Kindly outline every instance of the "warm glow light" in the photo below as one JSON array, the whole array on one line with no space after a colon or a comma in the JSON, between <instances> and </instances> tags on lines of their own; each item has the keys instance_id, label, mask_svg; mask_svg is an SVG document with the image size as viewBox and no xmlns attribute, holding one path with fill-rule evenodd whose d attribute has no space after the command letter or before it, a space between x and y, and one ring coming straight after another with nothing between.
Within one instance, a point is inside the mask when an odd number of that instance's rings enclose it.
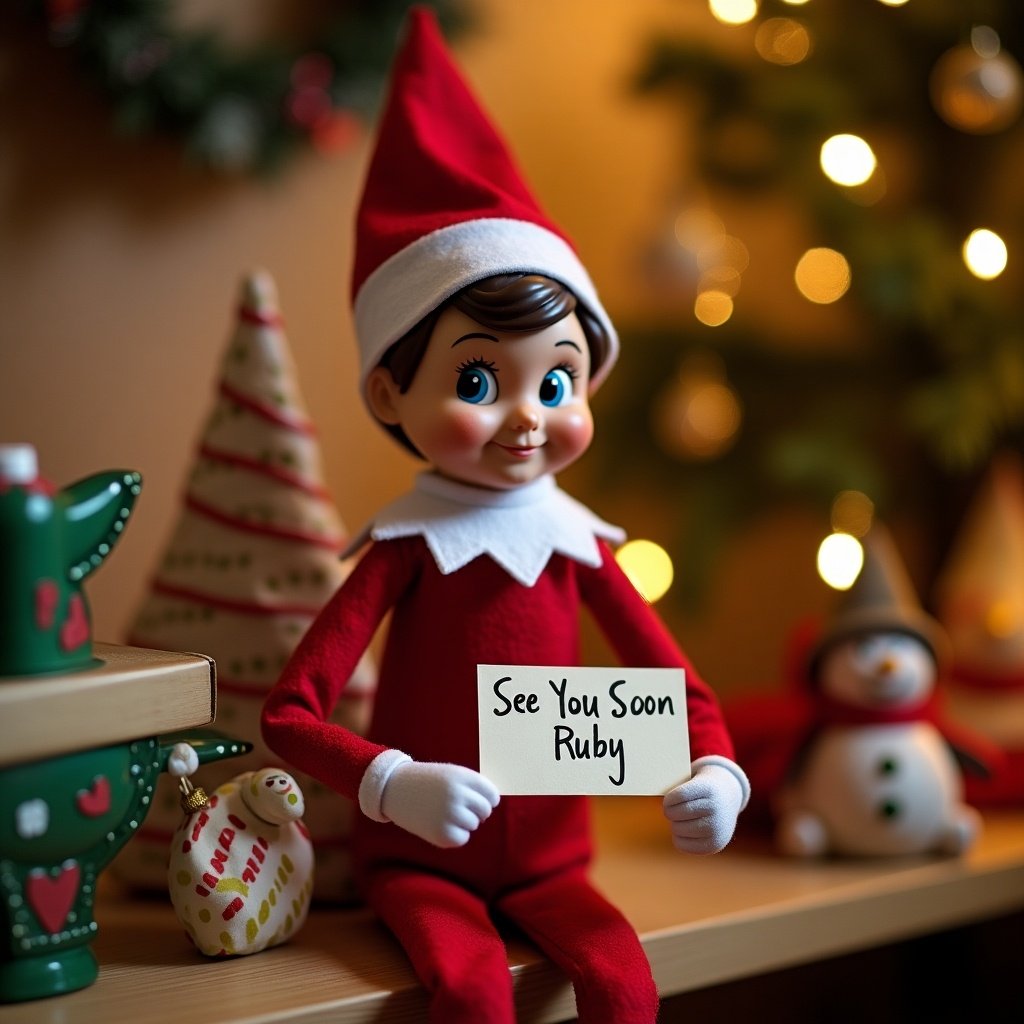
<instances>
[{"instance_id":1,"label":"warm glow light","mask_svg":"<svg viewBox=\"0 0 1024 1024\"><path fill-rule=\"evenodd\" d=\"M1017 633L1021 626L1021 617L1019 611L1009 600L998 600L988 607L985 616L985 629L991 637L999 639L1006 639Z\"/></svg>"},{"instance_id":2,"label":"warm glow light","mask_svg":"<svg viewBox=\"0 0 1024 1024\"><path fill-rule=\"evenodd\" d=\"M708 326L720 326L729 320L733 311L733 300L727 292L719 290L711 290L702 292L696 296L694 307L694 315L702 323Z\"/></svg>"},{"instance_id":3,"label":"warm glow light","mask_svg":"<svg viewBox=\"0 0 1024 1024\"><path fill-rule=\"evenodd\" d=\"M714 265L722 265L730 267L741 273L749 266L749 251L744 243L739 239L730 235L724 234L717 239L712 253L708 254L702 253L698 254L698 258L705 270ZM713 255L713 262L706 262L707 255Z\"/></svg>"},{"instance_id":4,"label":"warm glow light","mask_svg":"<svg viewBox=\"0 0 1024 1024\"><path fill-rule=\"evenodd\" d=\"M747 23L757 16L758 8L758 0L708 0L708 4L711 14L720 22L731 25L738 25Z\"/></svg>"},{"instance_id":5,"label":"warm glow light","mask_svg":"<svg viewBox=\"0 0 1024 1024\"><path fill-rule=\"evenodd\" d=\"M698 281L698 292L719 291L734 298L738 293L741 285L741 275L737 269L727 266L716 266L703 272Z\"/></svg>"},{"instance_id":6,"label":"warm glow light","mask_svg":"<svg viewBox=\"0 0 1024 1024\"><path fill-rule=\"evenodd\" d=\"M886 6L895 7L899 7L904 5L910 1L908 0L879 0L879 2Z\"/></svg>"},{"instance_id":7,"label":"warm glow light","mask_svg":"<svg viewBox=\"0 0 1024 1024\"><path fill-rule=\"evenodd\" d=\"M817 570L823 581L835 590L848 590L857 578L863 566L864 556L863 548L859 541L852 535L840 532L834 532L823 540L818 549L817 556Z\"/></svg>"},{"instance_id":8,"label":"warm glow light","mask_svg":"<svg viewBox=\"0 0 1024 1024\"><path fill-rule=\"evenodd\" d=\"M842 254L829 248L814 248L806 252L798 262L794 276L799 291L810 301L822 304L830 303L837 300L848 290L851 280L850 266Z\"/></svg>"},{"instance_id":9,"label":"warm glow light","mask_svg":"<svg viewBox=\"0 0 1024 1024\"><path fill-rule=\"evenodd\" d=\"M874 513L874 504L869 497L862 492L854 490L844 490L837 495L833 502L831 510L831 524L834 531L850 534L857 538L867 534L872 524Z\"/></svg>"},{"instance_id":10,"label":"warm glow light","mask_svg":"<svg viewBox=\"0 0 1024 1024\"><path fill-rule=\"evenodd\" d=\"M666 593L672 584L674 576L673 564L669 555L664 549L652 541L638 539L626 543L616 552L616 561L637 590L648 602L655 603Z\"/></svg>"},{"instance_id":11,"label":"warm glow light","mask_svg":"<svg viewBox=\"0 0 1024 1024\"><path fill-rule=\"evenodd\" d=\"M809 55L811 48L811 38L806 28L797 21L789 18L769 18L758 27L755 37L755 47L760 56L767 61L784 66L797 64Z\"/></svg>"},{"instance_id":12,"label":"warm glow light","mask_svg":"<svg viewBox=\"0 0 1024 1024\"><path fill-rule=\"evenodd\" d=\"M977 25L972 28L970 36L972 49L983 59L990 59L996 57L1001 49L1001 43L998 33L988 25Z\"/></svg>"},{"instance_id":13,"label":"warm glow light","mask_svg":"<svg viewBox=\"0 0 1024 1024\"><path fill-rule=\"evenodd\" d=\"M687 460L715 458L729 448L739 434L742 418L740 402L725 377L725 365L719 357L711 352L692 355L684 362L675 378L661 394L652 409L652 426L661 445L668 454Z\"/></svg>"},{"instance_id":14,"label":"warm glow light","mask_svg":"<svg viewBox=\"0 0 1024 1024\"><path fill-rule=\"evenodd\" d=\"M964 243L962 250L963 259L971 273L982 280L991 280L1000 275L1006 267L1008 255L1006 246L1001 237L991 230L985 229L975 229L968 237Z\"/></svg>"},{"instance_id":15,"label":"warm glow light","mask_svg":"<svg viewBox=\"0 0 1024 1024\"><path fill-rule=\"evenodd\" d=\"M686 419L691 431L702 441L705 447L719 449L734 436L740 424L740 411L738 402L732 390L723 383L708 384L693 395L686 412Z\"/></svg>"},{"instance_id":16,"label":"warm glow light","mask_svg":"<svg viewBox=\"0 0 1024 1024\"><path fill-rule=\"evenodd\" d=\"M827 177L838 184L846 186L856 186L864 184L872 175L877 164L876 157L868 143L858 136L851 134L840 134L831 137L822 145L820 153L820 164Z\"/></svg>"},{"instance_id":17,"label":"warm glow light","mask_svg":"<svg viewBox=\"0 0 1024 1024\"><path fill-rule=\"evenodd\" d=\"M674 224L674 234L679 244L688 250L696 251L708 245L709 241L725 234L725 229L721 218L705 207L692 207L681 212L677 217Z\"/></svg>"}]
</instances>

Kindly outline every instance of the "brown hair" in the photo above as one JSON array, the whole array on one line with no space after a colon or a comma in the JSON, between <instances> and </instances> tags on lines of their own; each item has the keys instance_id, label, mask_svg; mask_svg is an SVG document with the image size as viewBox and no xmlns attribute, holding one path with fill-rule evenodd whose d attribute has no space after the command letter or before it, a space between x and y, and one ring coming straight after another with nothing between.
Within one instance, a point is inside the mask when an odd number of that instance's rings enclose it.
<instances>
[{"instance_id":1,"label":"brown hair","mask_svg":"<svg viewBox=\"0 0 1024 1024\"><path fill-rule=\"evenodd\" d=\"M540 274L511 273L491 276L467 286L433 310L390 347L381 359L379 365L387 368L401 393L407 392L414 379L438 319L447 307L453 306L480 324L493 330L527 332L540 330L575 312L583 330L589 350L591 376L603 364L609 353L610 339L601 322L560 282ZM385 424L386 429L410 451L421 457L400 426Z\"/></svg>"}]
</instances>

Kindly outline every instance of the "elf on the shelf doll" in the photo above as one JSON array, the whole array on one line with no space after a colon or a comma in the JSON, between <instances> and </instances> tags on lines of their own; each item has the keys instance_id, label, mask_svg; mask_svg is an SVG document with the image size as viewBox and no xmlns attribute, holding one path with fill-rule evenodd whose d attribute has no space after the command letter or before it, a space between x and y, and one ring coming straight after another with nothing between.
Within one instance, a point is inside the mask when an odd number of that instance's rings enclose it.
<instances>
[{"instance_id":1,"label":"elf on the shelf doll","mask_svg":"<svg viewBox=\"0 0 1024 1024\"><path fill-rule=\"evenodd\" d=\"M590 884L585 873L591 850L586 797L514 796L503 798L478 769L476 664L577 665L579 606L587 605L625 665L685 667L693 776L663 799L674 843L680 850L713 854L727 845L749 791L712 693L687 662L659 620L618 569L608 544L622 535L557 488L553 476L587 449L593 430L587 399L607 374L617 355L618 339L573 248L538 208L496 133L450 62L432 17L417 9L393 71L392 86L359 212L354 292L364 400L376 418L431 465L410 494L381 511L360 538L370 542L358 565L305 636L263 708L263 735L278 754L359 803L353 843L357 879L369 904L397 935L431 996L431 1020L442 1023L513 1021L512 982L494 916L514 921L570 976L581 1021L651 1024L659 999L644 952L630 924ZM326 721L345 683L384 615L393 612L380 670L373 722L365 739Z\"/></svg>"}]
</instances>

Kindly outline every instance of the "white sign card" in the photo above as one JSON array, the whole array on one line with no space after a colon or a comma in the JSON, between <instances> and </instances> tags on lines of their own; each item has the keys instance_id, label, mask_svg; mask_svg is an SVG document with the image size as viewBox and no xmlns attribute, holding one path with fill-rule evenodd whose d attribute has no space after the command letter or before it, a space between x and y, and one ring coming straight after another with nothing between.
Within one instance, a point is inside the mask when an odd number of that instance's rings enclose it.
<instances>
[{"instance_id":1,"label":"white sign card","mask_svg":"<svg viewBox=\"0 0 1024 1024\"><path fill-rule=\"evenodd\" d=\"M681 669L564 667L478 665L478 695L480 772L494 783L503 795L661 795L690 777L690 763L685 698L685 672Z\"/></svg>"}]
</instances>

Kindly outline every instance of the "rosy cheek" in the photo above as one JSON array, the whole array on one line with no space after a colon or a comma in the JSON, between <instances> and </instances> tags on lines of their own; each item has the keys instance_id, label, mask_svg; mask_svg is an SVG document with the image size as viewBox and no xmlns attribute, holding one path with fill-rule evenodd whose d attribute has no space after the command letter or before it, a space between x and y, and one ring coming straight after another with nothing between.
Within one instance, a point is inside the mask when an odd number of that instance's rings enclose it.
<instances>
[{"instance_id":1,"label":"rosy cheek","mask_svg":"<svg viewBox=\"0 0 1024 1024\"><path fill-rule=\"evenodd\" d=\"M489 425L487 415L464 402L447 409L436 425L435 438L440 445L447 450L463 450L479 446L491 436L494 428Z\"/></svg>"},{"instance_id":2,"label":"rosy cheek","mask_svg":"<svg viewBox=\"0 0 1024 1024\"><path fill-rule=\"evenodd\" d=\"M580 413L572 413L563 420L559 427L559 435L563 446L578 453L584 451L593 439L594 429L593 420L588 410Z\"/></svg>"}]
</instances>

